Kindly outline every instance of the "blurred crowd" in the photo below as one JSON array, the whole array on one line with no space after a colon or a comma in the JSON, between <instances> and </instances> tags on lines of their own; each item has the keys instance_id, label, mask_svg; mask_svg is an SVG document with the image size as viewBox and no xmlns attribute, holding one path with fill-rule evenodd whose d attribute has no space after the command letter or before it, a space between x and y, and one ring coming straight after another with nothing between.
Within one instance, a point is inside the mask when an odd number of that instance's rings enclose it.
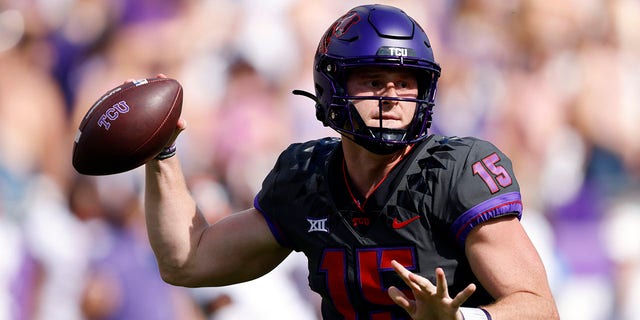
<instances>
[{"instance_id":1,"label":"blurred crowd","mask_svg":"<svg viewBox=\"0 0 640 320\"><path fill-rule=\"evenodd\" d=\"M128 79L152 77L161 72L180 81L185 89L183 114L189 129L178 138L178 152L194 197L211 222L249 205L277 156L289 143L336 134L316 121L312 100L290 94L294 88L314 92L311 73L314 51L323 32L340 15L363 1L322 0L0 0L0 319L318 319L318 297L307 288L306 259L295 252L271 274L252 282L228 287L191 289L170 286L162 282L145 234L142 195L144 184L142 168L114 176L92 177L78 175L71 166L71 150L80 119L99 96ZM432 132L461 136L471 135L490 140L511 157L523 193L525 209L522 221L542 256L563 320L636 319L640 311L640 136L640 6L638 0L419 0L377 2L398 5L420 22L430 36L442 72Z\"/></svg>"}]
</instances>

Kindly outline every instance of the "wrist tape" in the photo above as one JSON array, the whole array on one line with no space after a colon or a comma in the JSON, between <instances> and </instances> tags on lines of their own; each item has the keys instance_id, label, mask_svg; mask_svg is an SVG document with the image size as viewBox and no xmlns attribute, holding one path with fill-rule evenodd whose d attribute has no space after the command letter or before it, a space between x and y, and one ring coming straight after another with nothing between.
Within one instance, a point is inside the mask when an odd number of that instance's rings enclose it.
<instances>
[{"instance_id":1,"label":"wrist tape","mask_svg":"<svg viewBox=\"0 0 640 320\"><path fill-rule=\"evenodd\" d=\"M177 149L175 144L172 144L172 145L165 148L155 157L155 159L160 160L168 159L169 158L173 157L176 153L176 151Z\"/></svg>"},{"instance_id":2,"label":"wrist tape","mask_svg":"<svg viewBox=\"0 0 640 320\"><path fill-rule=\"evenodd\" d=\"M479 308L472 308L460 307L460 310L463 316L463 320L492 320L491 315L485 309Z\"/></svg>"}]
</instances>

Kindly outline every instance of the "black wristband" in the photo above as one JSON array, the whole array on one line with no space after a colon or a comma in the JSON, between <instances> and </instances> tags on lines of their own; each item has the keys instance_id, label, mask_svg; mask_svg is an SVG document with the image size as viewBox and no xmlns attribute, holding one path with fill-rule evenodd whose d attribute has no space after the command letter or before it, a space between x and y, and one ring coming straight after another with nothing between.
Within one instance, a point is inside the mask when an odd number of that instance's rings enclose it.
<instances>
[{"instance_id":1,"label":"black wristband","mask_svg":"<svg viewBox=\"0 0 640 320\"><path fill-rule=\"evenodd\" d=\"M154 159L161 160L167 159L173 157L176 153L176 151L177 149L175 144L172 144L172 145L163 149Z\"/></svg>"}]
</instances>

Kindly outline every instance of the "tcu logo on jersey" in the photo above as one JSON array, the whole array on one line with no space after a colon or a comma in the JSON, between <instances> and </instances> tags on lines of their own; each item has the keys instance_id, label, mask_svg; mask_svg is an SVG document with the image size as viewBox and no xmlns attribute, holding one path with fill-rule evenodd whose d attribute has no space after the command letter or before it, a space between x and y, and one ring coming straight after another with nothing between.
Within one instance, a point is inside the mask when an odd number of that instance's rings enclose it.
<instances>
[{"instance_id":1,"label":"tcu logo on jersey","mask_svg":"<svg viewBox=\"0 0 640 320\"><path fill-rule=\"evenodd\" d=\"M308 232L329 232L327 228L326 223L328 219L327 218L317 219L311 219L307 218L307 220L310 224L310 228L309 228Z\"/></svg>"},{"instance_id":2,"label":"tcu logo on jersey","mask_svg":"<svg viewBox=\"0 0 640 320\"><path fill-rule=\"evenodd\" d=\"M102 127L106 130L109 130L112 121L114 121L118 118L120 114L123 114L129 112L130 108L125 101L120 101L112 106L112 107L106 110L104 114L101 115L98 121L98 127Z\"/></svg>"}]
</instances>

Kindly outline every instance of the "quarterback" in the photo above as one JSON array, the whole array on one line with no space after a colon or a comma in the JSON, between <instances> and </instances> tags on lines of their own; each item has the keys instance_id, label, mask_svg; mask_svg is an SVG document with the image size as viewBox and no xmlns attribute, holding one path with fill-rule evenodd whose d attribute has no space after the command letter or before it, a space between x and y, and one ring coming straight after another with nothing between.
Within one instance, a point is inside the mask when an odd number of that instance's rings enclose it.
<instances>
[{"instance_id":1,"label":"quarterback","mask_svg":"<svg viewBox=\"0 0 640 320\"><path fill-rule=\"evenodd\" d=\"M220 286L252 280L269 272L293 251L303 252L308 258L309 286L322 297L323 319L374 320L409 319L558 319L558 314L541 259L520 223L523 208L519 187L509 158L488 141L470 137L460 138L428 134L441 67L436 63L428 35L417 22L397 7L365 4L348 11L330 26L318 44L313 67L315 93L293 91L313 99L317 120L340 133L340 137L294 143L283 151L256 196L253 207L211 224L206 221L187 189L179 160L173 147L146 164L146 218L148 234L164 280L179 286ZM179 120L176 135L186 128L186 121Z\"/></svg>"}]
</instances>

